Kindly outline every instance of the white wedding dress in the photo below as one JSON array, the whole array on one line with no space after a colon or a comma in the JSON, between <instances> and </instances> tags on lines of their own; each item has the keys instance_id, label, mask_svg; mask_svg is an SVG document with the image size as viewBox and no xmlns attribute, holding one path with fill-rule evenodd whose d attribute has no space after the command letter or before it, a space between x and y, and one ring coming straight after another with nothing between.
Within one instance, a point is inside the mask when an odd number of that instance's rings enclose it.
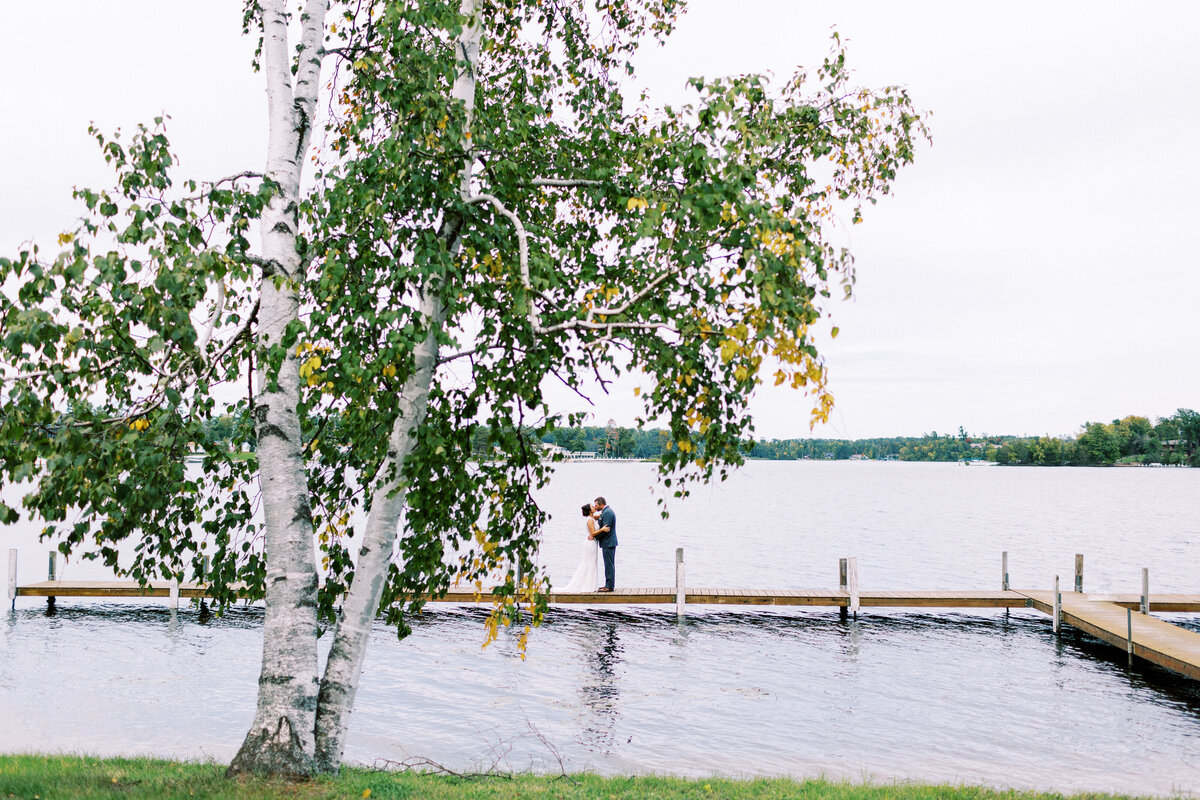
<instances>
[{"instance_id":1,"label":"white wedding dress","mask_svg":"<svg viewBox=\"0 0 1200 800\"><path fill-rule=\"evenodd\" d=\"M583 551L580 563L568 584L555 590L562 593L587 593L594 592L601 584L598 567L599 555L599 547L597 541L593 539L585 538L583 544Z\"/></svg>"}]
</instances>

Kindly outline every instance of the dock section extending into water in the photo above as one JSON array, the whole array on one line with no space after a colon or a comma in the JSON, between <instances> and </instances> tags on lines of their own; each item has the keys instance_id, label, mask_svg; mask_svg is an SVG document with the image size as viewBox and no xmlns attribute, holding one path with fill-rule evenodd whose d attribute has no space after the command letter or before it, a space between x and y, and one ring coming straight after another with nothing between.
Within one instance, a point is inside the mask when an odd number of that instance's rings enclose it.
<instances>
[{"instance_id":1,"label":"dock section extending into water","mask_svg":"<svg viewBox=\"0 0 1200 800\"><path fill-rule=\"evenodd\" d=\"M664 587L620 587L611 592L548 593L549 603L565 605L674 605L681 618L687 605L834 607L857 615L860 608L1032 608L1050 615L1056 634L1064 623L1126 651L1131 661L1135 656L1190 678L1200 680L1200 634L1149 616L1150 612L1200 612L1200 594L1150 594L1148 573L1143 569L1142 594L1085 594L1082 590L1082 555L1076 558L1075 590L1066 592L1050 591L1009 589L1006 553L1002 560L1002 588L998 590L938 591L861 591L858 585L856 559L841 559L838 589L773 589L688 587L681 549L676 554L676 586ZM174 609L180 598L205 600L207 593L204 584L153 581L144 585L134 581L64 581L55 579L54 557L50 559L48 580L22 585L16 583L16 551L10 551L8 594L14 608L16 597L47 597L52 608L56 597L167 598ZM478 591L473 588L454 589L440 596L426 598L431 603L492 604L491 589Z\"/></svg>"},{"instance_id":2,"label":"dock section extending into water","mask_svg":"<svg viewBox=\"0 0 1200 800\"><path fill-rule=\"evenodd\" d=\"M1030 606L1053 616L1057 613L1061 622L1126 651L1131 659L1135 656L1195 680L1200 680L1200 635L1172 624L1133 610L1140 602L1114 602L1080 593L1061 593L1056 607L1054 592L1022 591L1030 600ZM1171 610L1195 611L1199 597L1192 595L1174 595L1174 602L1166 601ZM1149 610L1157 610L1152 602Z\"/></svg>"}]
</instances>

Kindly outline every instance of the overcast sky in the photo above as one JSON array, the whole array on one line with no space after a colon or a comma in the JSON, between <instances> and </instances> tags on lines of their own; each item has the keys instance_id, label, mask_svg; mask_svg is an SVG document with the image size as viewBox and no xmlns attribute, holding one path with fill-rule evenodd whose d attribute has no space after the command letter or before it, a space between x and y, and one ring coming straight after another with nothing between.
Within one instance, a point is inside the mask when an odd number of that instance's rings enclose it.
<instances>
[{"instance_id":1,"label":"overcast sky","mask_svg":"<svg viewBox=\"0 0 1200 800\"><path fill-rule=\"evenodd\" d=\"M826 348L837 407L830 422L811 435L855 438L940 432L1070 434L1084 421L1106 421L1129 414L1168 415L1179 407L1200 408L1200 376L1194 348L1200 337L1200 159L1200 49L1195 42L1200 6L1194 3L1010 2L1001 4L694 0L671 43L642 57L640 79L661 100L681 100L687 76L769 71L784 79L799 65L816 66L828 51L832 28L841 32L857 82L868 87L902 83L929 118L934 140L901 175L893 197L868 210L865 223L843 234L858 259L856 298L834 307L842 335ZM169 0L47 1L6 6L6 44L0 51L0 252L11 254L30 237L48 247L78 213L69 195L73 185L106 185L107 169L85 131L91 119L107 130L132 126L165 111L184 173L211 178L261 166L266 152L263 78L248 68L252 43L241 37L239 0L180 2ZM808 399L792 391L763 387L753 403L759 437L807 437ZM630 424L640 410L629 379L596 400L595 420Z\"/></svg>"}]
</instances>

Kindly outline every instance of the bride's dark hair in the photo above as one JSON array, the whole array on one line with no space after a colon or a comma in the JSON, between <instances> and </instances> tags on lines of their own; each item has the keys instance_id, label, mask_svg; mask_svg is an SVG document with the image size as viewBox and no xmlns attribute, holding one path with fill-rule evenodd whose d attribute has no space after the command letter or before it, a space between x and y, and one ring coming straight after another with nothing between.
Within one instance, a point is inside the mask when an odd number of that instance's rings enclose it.
<instances>
[{"instance_id":1,"label":"bride's dark hair","mask_svg":"<svg viewBox=\"0 0 1200 800\"><path fill-rule=\"evenodd\" d=\"M591 504L584 504L582 507L582 515L586 517L590 515L592 511L592 507Z\"/></svg>"}]
</instances>

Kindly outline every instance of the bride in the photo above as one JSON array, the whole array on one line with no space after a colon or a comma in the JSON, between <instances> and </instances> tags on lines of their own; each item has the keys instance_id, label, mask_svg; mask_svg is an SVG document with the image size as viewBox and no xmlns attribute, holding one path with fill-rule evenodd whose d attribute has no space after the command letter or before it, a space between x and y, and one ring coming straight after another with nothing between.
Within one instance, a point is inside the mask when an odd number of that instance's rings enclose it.
<instances>
[{"instance_id":1,"label":"bride","mask_svg":"<svg viewBox=\"0 0 1200 800\"><path fill-rule=\"evenodd\" d=\"M586 520L588 534L585 541L581 560L573 576L567 585L555 591L562 593L593 593L599 585L599 576L598 565L599 547L594 537L597 529L597 524L590 504L585 504L582 508L582 513Z\"/></svg>"}]
</instances>

